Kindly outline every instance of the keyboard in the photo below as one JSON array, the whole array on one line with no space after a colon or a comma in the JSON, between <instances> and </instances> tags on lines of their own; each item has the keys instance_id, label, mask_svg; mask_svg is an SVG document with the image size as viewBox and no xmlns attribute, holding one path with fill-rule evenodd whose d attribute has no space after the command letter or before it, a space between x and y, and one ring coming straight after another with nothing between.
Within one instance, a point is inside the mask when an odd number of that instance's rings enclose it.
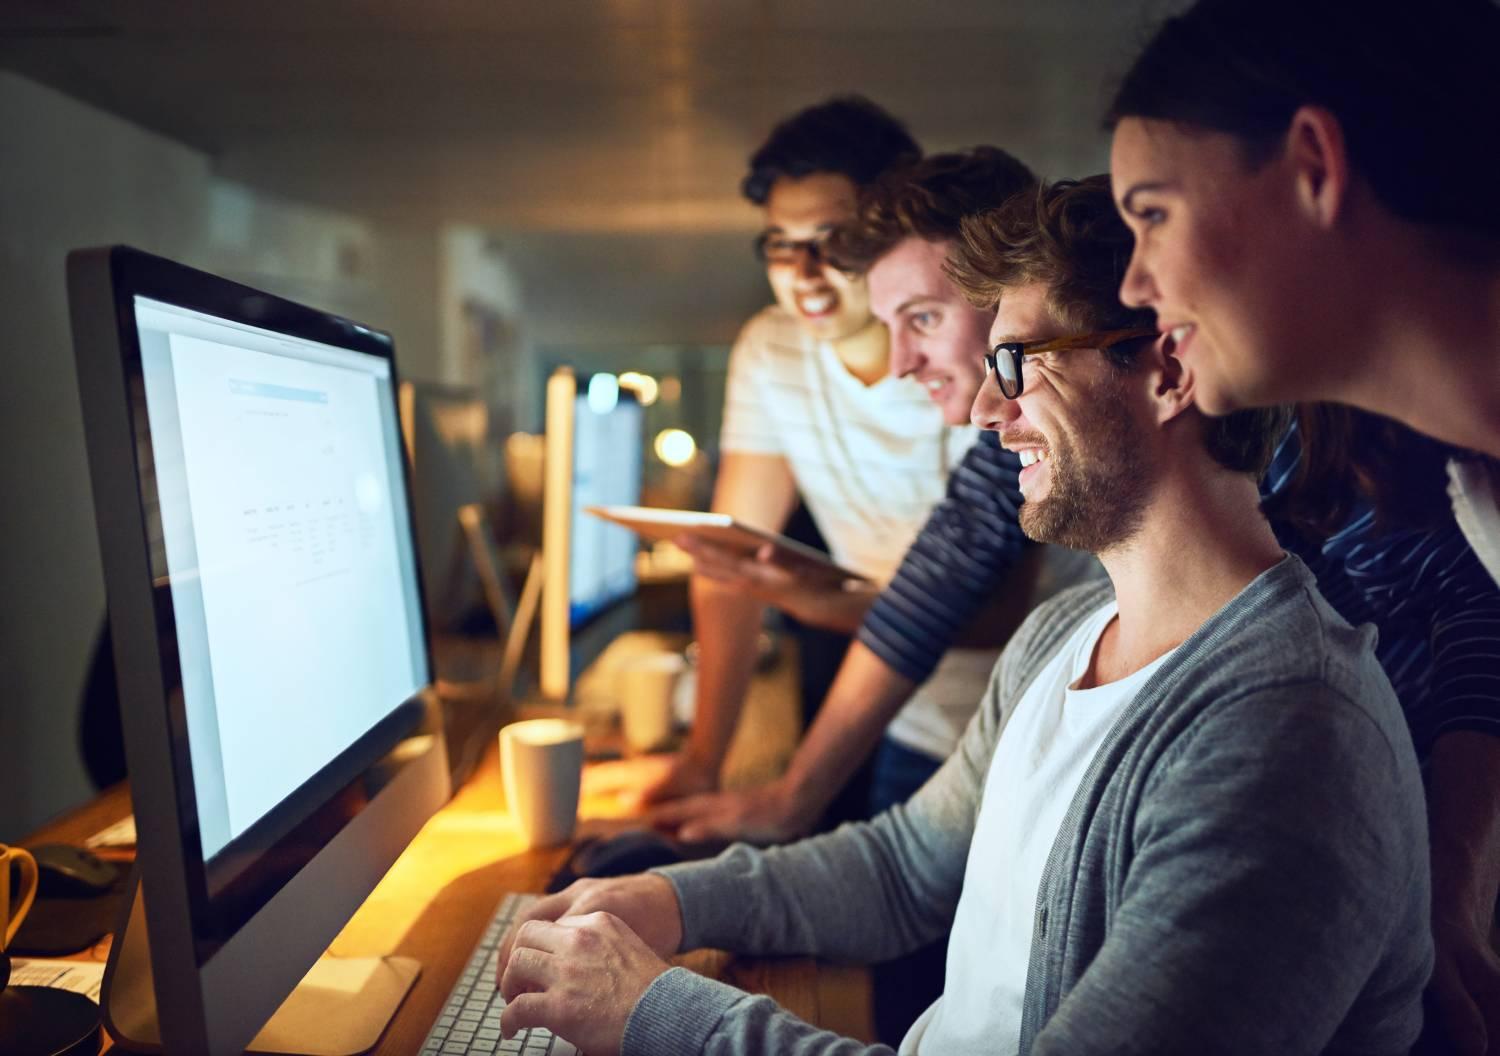
<instances>
[{"instance_id":1,"label":"keyboard","mask_svg":"<svg viewBox=\"0 0 1500 1056\"><path fill-rule=\"evenodd\" d=\"M503 897L467 962L436 1021L420 1050L421 1056L468 1056L472 1054L515 1056L577 1056L578 1050L570 1043L541 1028L520 1031L508 1041L501 1038L500 1019L505 1004L496 985L498 949L516 915L537 898L533 895L509 894Z\"/></svg>"}]
</instances>

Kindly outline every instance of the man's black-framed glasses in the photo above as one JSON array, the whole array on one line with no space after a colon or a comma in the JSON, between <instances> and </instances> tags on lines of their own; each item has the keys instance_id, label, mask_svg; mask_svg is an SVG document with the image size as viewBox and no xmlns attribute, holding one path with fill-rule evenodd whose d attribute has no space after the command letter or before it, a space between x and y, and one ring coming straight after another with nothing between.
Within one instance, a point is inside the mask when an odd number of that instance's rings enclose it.
<instances>
[{"instance_id":1,"label":"man's black-framed glasses","mask_svg":"<svg viewBox=\"0 0 1500 1056\"><path fill-rule=\"evenodd\" d=\"M827 263L838 265L828 256L829 241L834 232L830 227L807 239L792 239L777 231L764 231L755 240L755 252L758 259L764 263L773 264L795 264L801 253L806 252L814 264Z\"/></svg>"},{"instance_id":2,"label":"man's black-framed glasses","mask_svg":"<svg viewBox=\"0 0 1500 1056\"><path fill-rule=\"evenodd\" d=\"M1000 342L982 356L986 372L995 374L1002 394L1009 399L1016 399L1024 390L1023 365L1024 357L1071 350L1092 349L1103 351L1122 343L1159 335L1155 328L1138 328L1100 331L1066 337L1022 342Z\"/></svg>"}]
</instances>

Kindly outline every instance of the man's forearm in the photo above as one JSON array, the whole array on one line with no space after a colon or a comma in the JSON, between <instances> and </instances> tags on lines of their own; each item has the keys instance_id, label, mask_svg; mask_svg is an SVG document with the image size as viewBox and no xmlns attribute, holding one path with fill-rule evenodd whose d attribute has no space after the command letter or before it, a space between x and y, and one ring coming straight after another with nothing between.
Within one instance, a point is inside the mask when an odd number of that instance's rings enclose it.
<instances>
[{"instance_id":1,"label":"man's forearm","mask_svg":"<svg viewBox=\"0 0 1500 1056\"><path fill-rule=\"evenodd\" d=\"M810 730L803 739L782 780L793 802L798 822L812 822L819 816L875 747L892 717L899 711L914 690L916 684L898 674L867 647L856 641L850 648Z\"/></svg>"},{"instance_id":2,"label":"man's forearm","mask_svg":"<svg viewBox=\"0 0 1500 1056\"><path fill-rule=\"evenodd\" d=\"M892 1056L892 1049L881 1045L872 1046L817 1029L775 1005L769 998L754 996L680 968L657 979L633 1009L622 1040L622 1056L654 1056L676 1052L710 1053L725 1056Z\"/></svg>"},{"instance_id":3,"label":"man's forearm","mask_svg":"<svg viewBox=\"0 0 1500 1056\"><path fill-rule=\"evenodd\" d=\"M690 588L695 634L699 649L695 713L686 751L696 759L716 771L721 766L738 723L757 654L756 643L764 607L758 600L695 576Z\"/></svg>"},{"instance_id":4,"label":"man's forearm","mask_svg":"<svg viewBox=\"0 0 1500 1056\"><path fill-rule=\"evenodd\" d=\"M1428 801L1432 864L1434 916L1456 919L1487 936L1494 924L1494 910L1500 889L1500 737L1474 731L1456 731L1440 737L1434 745Z\"/></svg>"},{"instance_id":5,"label":"man's forearm","mask_svg":"<svg viewBox=\"0 0 1500 1056\"><path fill-rule=\"evenodd\" d=\"M849 588L827 587L790 592L774 601L782 610L805 624L852 636L859 630L870 608L880 593L880 589L872 584L860 583Z\"/></svg>"}]
</instances>

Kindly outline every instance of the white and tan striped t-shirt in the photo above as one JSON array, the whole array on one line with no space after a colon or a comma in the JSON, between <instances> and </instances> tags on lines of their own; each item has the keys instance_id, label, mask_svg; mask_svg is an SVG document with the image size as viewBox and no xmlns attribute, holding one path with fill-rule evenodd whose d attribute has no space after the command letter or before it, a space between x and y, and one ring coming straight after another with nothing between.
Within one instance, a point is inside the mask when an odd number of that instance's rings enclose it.
<instances>
[{"instance_id":1,"label":"white and tan striped t-shirt","mask_svg":"<svg viewBox=\"0 0 1500 1056\"><path fill-rule=\"evenodd\" d=\"M938 409L915 380L886 377L868 387L845 368L831 345L807 334L786 311L773 305L754 316L743 328L730 358L721 444L723 452L781 455L787 460L800 492L837 562L882 583L888 581L934 505L942 498L949 471L978 436L973 427L949 428Z\"/></svg>"},{"instance_id":2,"label":"white and tan striped t-shirt","mask_svg":"<svg viewBox=\"0 0 1500 1056\"><path fill-rule=\"evenodd\" d=\"M721 442L722 452L780 455L786 459L801 495L829 547L833 560L883 585L889 581L934 506L943 498L948 475L979 435L972 426L950 427L917 381L887 377L868 387L846 369L831 345L809 335L782 309L772 305L754 316L742 330L731 355ZM947 754L976 707L995 655L993 651L952 650L887 731L899 742L936 757Z\"/></svg>"}]
</instances>

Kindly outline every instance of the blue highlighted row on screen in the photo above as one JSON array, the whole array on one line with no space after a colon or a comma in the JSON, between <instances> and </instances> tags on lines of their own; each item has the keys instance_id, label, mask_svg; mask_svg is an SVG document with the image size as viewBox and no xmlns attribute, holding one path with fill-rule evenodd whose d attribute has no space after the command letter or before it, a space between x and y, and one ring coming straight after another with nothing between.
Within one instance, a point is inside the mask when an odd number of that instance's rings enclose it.
<instances>
[{"instance_id":1,"label":"blue highlighted row on screen","mask_svg":"<svg viewBox=\"0 0 1500 1056\"><path fill-rule=\"evenodd\" d=\"M327 404L329 395L324 391L302 389L269 383L230 379L229 383L231 394L238 396L251 396L294 401Z\"/></svg>"}]
</instances>

